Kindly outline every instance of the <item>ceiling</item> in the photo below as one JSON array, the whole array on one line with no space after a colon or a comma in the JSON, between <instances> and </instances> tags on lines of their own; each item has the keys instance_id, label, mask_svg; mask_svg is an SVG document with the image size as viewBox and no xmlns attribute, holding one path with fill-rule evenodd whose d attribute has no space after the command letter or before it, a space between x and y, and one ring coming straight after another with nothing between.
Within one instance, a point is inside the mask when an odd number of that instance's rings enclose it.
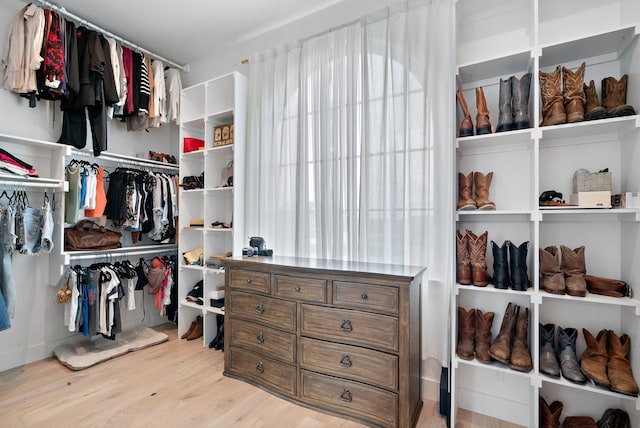
<instances>
[{"instance_id":1,"label":"ceiling","mask_svg":"<svg viewBox=\"0 0 640 428\"><path fill-rule=\"evenodd\" d=\"M220 48L258 36L268 31L324 9L344 0L184 0L180 2L151 0L51 0L51 4L63 7L69 12L143 48L179 64L184 65L211 54Z\"/></svg>"}]
</instances>

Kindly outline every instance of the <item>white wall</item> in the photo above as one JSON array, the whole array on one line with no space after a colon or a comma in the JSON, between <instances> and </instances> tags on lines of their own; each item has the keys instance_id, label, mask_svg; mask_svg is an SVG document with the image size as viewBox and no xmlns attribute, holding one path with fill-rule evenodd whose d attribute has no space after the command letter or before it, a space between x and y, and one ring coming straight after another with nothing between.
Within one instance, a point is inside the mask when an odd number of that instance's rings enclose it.
<instances>
[{"instance_id":1,"label":"white wall","mask_svg":"<svg viewBox=\"0 0 640 428\"><path fill-rule=\"evenodd\" d=\"M57 283L58 279L49 277L50 266L55 257L44 254L33 256L15 254L12 265L17 287L18 299L15 318L11 320L12 328L0 332L0 371L51 356L54 348L60 344L76 340L81 336L67 332L63 325L63 306L55 303L57 289L48 285ZM59 109L59 103L39 102L36 108L29 108L27 99L0 88L0 134L55 142L59 138L62 122L62 114ZM134 156L139 152L153 150L178 155L177 126L173 125L147 132L127 132L123 123L111 120L108 126L108 151ZM142 292L136 292L139 309L133 312L123 311L123 325L127 328L140 324L144 317L146 325L155 325L162 321L153 305L152 297L145 296L146 318L142 308ZM11 19L26 3L15 1L0 3L0 55L4 55L4 48ZM30 197L33 207L42 203L42 193L34 192ZM90 140L86 149L92 149ZM0 140L0 147L7 145ZM42 170L49 168L43 165Z\"/></svg>"}]
</instances>

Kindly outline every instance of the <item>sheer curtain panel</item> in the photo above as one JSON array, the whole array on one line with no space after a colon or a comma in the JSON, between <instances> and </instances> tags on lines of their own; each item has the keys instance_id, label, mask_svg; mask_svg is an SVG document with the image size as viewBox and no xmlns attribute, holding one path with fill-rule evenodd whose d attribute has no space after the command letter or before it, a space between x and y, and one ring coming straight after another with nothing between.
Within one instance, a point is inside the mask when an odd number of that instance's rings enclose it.
<instances>
[{"instance_id":1,"label":"sheer curtain panel","mask_svg":"<svg viewBox=\"0 0 640 428\"><path fill-rule=\"evenodd\" d=\"M452 283L454 230L452 212L454 204L453 161L454 73L453 0L398 2L384 10L291 45L253 55L250 60L247 156L246 226L249 234L263 236L275 254L307 257L427 266L423 291L424 354L445 363L447 359L449 287Z\"/></svg>"}]
</instances>

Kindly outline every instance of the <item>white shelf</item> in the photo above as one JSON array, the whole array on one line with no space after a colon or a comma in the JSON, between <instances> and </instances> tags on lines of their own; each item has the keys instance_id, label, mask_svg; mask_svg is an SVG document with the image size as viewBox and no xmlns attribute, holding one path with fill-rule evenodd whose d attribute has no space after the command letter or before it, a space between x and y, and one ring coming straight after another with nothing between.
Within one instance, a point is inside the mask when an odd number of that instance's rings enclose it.
<instances>
[{"instance_id":1,"label":"white shelf","mask_svg":"<svg viewBox=\"0 0 640 428\"><path fill-rule=\"evenodd\" d=\"M125 256L125 257L149 254L158 254L176 251L178 248L176 244L158 244L154 245L147 245L124 247L114 249L104 250L74 251L64 251L61 253L64 258L65 264L68 265L72 260L108 258Z\"/></svg>"}]
</instances>

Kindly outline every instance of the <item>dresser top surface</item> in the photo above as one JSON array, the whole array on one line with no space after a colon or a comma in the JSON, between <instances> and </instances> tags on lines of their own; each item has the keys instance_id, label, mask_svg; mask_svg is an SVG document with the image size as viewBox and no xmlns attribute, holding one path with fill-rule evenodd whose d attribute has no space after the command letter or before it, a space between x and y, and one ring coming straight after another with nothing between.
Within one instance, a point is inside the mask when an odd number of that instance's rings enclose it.
<instances>
[{"instance_id":1,"label":"dresser top surface","mask_svg":"<svg viewBox=\"0 0 640 428\"><path fill-rule=\"evenodd\" d=\"M296 257L274 256L269 257L259 256L245 257L247 256L237 256L229 258L223 260L229 267L249 268L261 265L267 268L275 267L318 270L329 273L347 274L350 273L383 275L397 277L413 278L422 274L426 267L375 263L371 263L335 260L317 259Z\"/></svg>"}]
</instances>

